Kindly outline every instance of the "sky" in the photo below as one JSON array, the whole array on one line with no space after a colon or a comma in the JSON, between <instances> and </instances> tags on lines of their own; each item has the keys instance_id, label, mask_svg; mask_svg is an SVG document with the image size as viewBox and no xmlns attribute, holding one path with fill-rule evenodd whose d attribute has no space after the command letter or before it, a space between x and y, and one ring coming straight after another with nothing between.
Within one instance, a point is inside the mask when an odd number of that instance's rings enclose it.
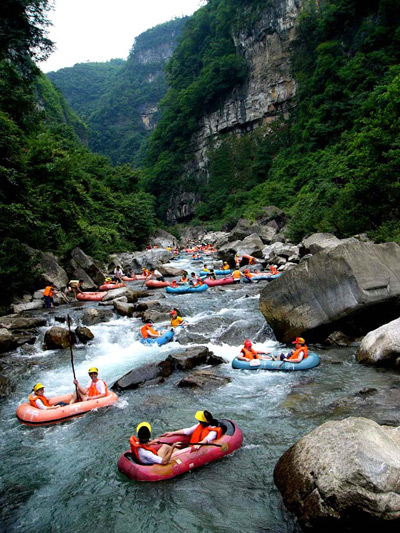
<instances>
[{"instance_id":1,"label":"sky","mask_svg":"<svg viewBox=\"0 0 400 533\"><path fill-rule=\"evenodd\" d=\"M80 62L93 61L103 62L115 58L126 59L132 46L135 37L147 30L161 23L166 22L174 18L192 14L205 3L201 0L55 0L55 8L47 13L52 25L49 30L49 38L56 44L56 49L47 61L39 63L40 70L47 72L70 66Z\"/></svg>"}]
</instances>

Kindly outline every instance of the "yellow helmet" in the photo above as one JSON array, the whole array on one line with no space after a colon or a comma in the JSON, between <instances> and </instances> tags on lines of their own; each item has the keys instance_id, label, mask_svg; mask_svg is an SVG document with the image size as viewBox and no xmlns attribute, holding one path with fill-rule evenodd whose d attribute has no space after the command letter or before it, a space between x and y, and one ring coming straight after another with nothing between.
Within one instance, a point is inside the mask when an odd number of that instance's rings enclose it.
<instances>
[{"instance_id":1,"label":"yellow helmet","mask_svg":"<svg viewBox=\"0 0 400 533\"><path fill-rule=\"evenodd\" d=\"M38 383L33 387L33 391L36 392L41 389L44 388L44 384L43 386L40 382Z\"/></svg>"},{"instance_id":2,"label":"yellow helmet","mask_svg":"<svg viewBox=\"0 0 400 533\"><path fill-rule=\"evenodd\" d=\"M144 427L148 428L148 429L151 434L151 426L150 424L146 422L143 422L139 424L138 425L136 429L136 433L138 433L141 428Z\"/></svg>"},{"instance_id":3,"label":"yellow helmet","mask_svg":"<svg viewBox=\"0 0 400 533\"><path fill-rule=\"evenodd\" d=\"M98 373L98 368L94 367L91 367L88 371L89 375L91 373Z\"/></svg>"},{"instance_id":4,"label":"yellow helmet","mask_svg":"<svg viewBox=\"0 0 400 533\"><path fill-rule=\"evenodd\" d=\"M195 415L195 417L198 421L203 422L207 422L207 420L204 414L204 411L197 411Z\"/></svg>"}]
</instances>

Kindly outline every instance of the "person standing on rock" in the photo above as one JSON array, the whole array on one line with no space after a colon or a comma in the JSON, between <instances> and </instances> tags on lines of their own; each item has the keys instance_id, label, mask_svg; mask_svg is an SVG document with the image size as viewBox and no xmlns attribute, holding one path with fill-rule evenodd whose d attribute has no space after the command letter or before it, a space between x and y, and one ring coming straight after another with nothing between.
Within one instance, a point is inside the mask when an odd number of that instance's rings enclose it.
<instances>
[{"instance_id":1,"label":"person standing on rock","mask_svg":"<svg viewBox=\"0 0 400 533\"><path fill-rule=\"evenodd\" d=\"M236 284L240 283L240 279L242 275L241 271L240 270L237 266L232 275L234 279L234 283Z\"/></svg>"},{"instance_id":2,"label":"person standing on rock","mask_svg":"<svg viewBox=\"0 0 400 533\"><path fill-rule=\"evenodd\" d=\"M50 285L46 286L44 290L43 295L45 302L46 308L53 308L54 306L54 301L53 296L56 291L55 289L55 285L56 284L52 283Z\"/></svg>"},{"instance_id":3,"label":"person standing on rock","mask_svg":"<svg viewBox=\"0 0 400 533\"><path fill-rule=\"evenodd\" d=\"M240 268L241 263L241 259L240 254L237 253L234 258L235 264L237 268Z\"/></svg>"},{"instance_id":4,"label":"person standing on rock","mask_svg":"<svg viewBox=\"0 0 400 533\"><path fill-rule=\"evenodd\" d=\"M75 384L78 391L79 399L76 395L76 390L73 394L69 403L72 404L78 401L85 401L97 399L101 398L106 396L108 392L106 383L102 380L98 378L98 369L95 367L93 367L88 370L88 372L90 379L85 388L80 385L76 379L72 382Z\"/></svg>"},{"instance_id":5,"label":"person standing on rock","mask_svg":"<svg viewBox=\"0 0 400 533\"><path fill-rule=\"evenodd\" d=\"M67 288L67 292L73 292L75 299L76 299L78 293L83 293L83 286L84 280L80 279L81 280L70 280L68 283Z\"/></svg>"}]
</instances>

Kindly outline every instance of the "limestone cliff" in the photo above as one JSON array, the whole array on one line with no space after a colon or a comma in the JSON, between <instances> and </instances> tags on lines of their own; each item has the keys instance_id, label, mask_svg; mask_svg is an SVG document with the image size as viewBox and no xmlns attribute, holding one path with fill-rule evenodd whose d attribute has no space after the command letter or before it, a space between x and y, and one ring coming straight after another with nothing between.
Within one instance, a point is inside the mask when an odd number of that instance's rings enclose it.
<instances>
[{"instance_id":1,"label":"limestone cliff","mask_svg":"<svg viewBox=\"0 0 400 533\"><path fill-rule=\"evenodd\" d=\"M291 74L289 47L295 36L297 19L302 6L302 0L271 0L265 2L266 6L261 15L251 27L242 29L233 35L237 53L245 57L249 66L249 74L246 82L231 93L217 111L204 116L198 133L192 140L192 158L186 169L186 175L193 176L197 182L206 182L208 177L208 149L217 147L224 135L243 135L263 125L274 122L280 117L288 117L296 91L296 83ZM192 214L196 203L199 199L196 194L184 191L171 199L167 216L170 223L188 220Z\"/></svg>"}]
</instances>

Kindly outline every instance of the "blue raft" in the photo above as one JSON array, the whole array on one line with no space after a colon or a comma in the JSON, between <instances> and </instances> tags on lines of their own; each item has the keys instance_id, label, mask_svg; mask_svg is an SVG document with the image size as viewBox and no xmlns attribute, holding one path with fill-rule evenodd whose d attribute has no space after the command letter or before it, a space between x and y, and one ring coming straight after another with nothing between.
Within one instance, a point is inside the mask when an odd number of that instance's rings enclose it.
<instances>
[{"instance_id":1,"label":"blue raft","mask_svg":"<svg viewBox=\"0 0 400 533\"><path fill-rule=\"evenodd\" d=\"M174 335L174 331L173 330L169 330L159 337L151 338L142 338L141 337L140 342L145 345L150 345L157 344L160 346L172 341Z\"/></svg>"},{"instance_id":2,"label":"blue raft","mask_svg":"<svg viewBox=\"0 0 400 533\"><path fill-rule=\"evenodd\" d=\"M214 270L214 274L217 275L224 275L228 276L231 274L231 270ZM199 275L202 276L206 276L211 272L201 271L200 271Z\"/></svg>"},{"instance_id":3,"label":"blue raft","mask_svg":"<svg viewBox=\"0 0 400 533\"><path fill-rule=\"evenodd\" d=\"M237 369L255 370L259 369L268 370L277 370L292 371L307 370L315 367L320 364L320 358L315 352L309 352L307 358L302 360L300 363L295 363L270 360L258 359L260 360L253 360L259 362L259 366L251 361L244 361L237 358L233 359L232 364L232 368Z\"/></svg>"},{"instance_id":4,"label":"blue raft","mask_svg":"<svg viewBox=\"0 0 400 533\"><path fill-rule=\"evenodd\" d=\"M174 287L168 286L166 288L167 293L180 294L190 293L201 292L206 291L209 287L205 284L202 285L197 287L193 287L189 285L182 285L178 287Z\"/></svg>"}]
</instances>

